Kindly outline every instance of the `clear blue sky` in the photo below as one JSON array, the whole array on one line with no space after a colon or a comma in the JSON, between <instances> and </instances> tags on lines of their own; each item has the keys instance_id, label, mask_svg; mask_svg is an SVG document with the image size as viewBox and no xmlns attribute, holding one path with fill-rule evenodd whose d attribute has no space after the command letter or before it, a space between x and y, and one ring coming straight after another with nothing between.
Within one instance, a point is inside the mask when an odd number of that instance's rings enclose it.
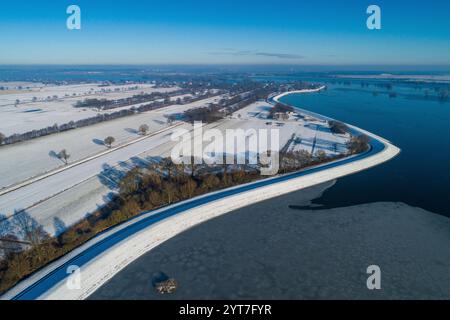
<instances>
[{"instance_id":1,"label":"clear blue sky","mask_svg":"<svg viewBox=\"0 0 450 320\"><path fill-rule=\"evenodd\" d=\"M0 64L248 64L255 64L350 65L354 64L389 65L450 65L450 0L409 1L405 0L291 0L164 0L108 0L52 0L2 1L0 3ZM82 12L82 31L70 31L66 29L66 8L71 4L80 5ZM378 4L382 10L382 31L371 31L366 28L366 10L369 4Z\"/></svg>"}]
</instances>

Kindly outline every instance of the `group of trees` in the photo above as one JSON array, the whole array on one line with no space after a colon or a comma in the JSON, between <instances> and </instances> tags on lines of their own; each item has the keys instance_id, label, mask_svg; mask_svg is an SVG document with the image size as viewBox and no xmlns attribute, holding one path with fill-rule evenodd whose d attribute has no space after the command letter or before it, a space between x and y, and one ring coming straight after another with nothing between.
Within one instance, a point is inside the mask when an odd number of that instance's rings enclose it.
<instances>
[{"instance_id":1,"label":"group of trees","mask_svg":"<svg viewBox=\"0 0 450 320\"><path fill-rule=\"evenodd\" d=\"M278 113L282 114L286 114L294 111L294 108L290 106L281 103L277 103L274 107L270 109L268 118L274 119L275 115Z\"/></svg>"},{"instance_id":2,"label":"group of trees","mask_svg":"<svg viewBox=\"0 0 450 320\"><path fill-rule=\"evenodd\" d=\"M49 127L37 130L33 130L25 133L19 134L14 134L5 138L4 139L4 144L12 144L21 142L45 136L53 134L59 133L84 127L103 122L112 120L131 115L136 114L137 110L121 110L113 113L105 114L99 114L93 117L83 119L76 121L71 121L67 123L59 125L55 124Z\"/></svg>"},{"instance_id":3,"label":"group of trees","mask_svg":"<svg viewBox=\"0 0 450 320\"><path fill-rule=\"evenodd\" d=\"M183 89L175 91L166 93L159 92L145 93L143 92L134 96L126 98L113 100L101 99L86 99L82 101L78 101L75 105L76 108L94 108L100 110L108 110L121 107L158 100L163 100L163 104L168 104L171 102L171 98L176 96L185 95L182 99L178 98L176 101L177 104L182 104L189 103L195 101L199 99L203 99L213 94L208 90L203 91L205 92L200 93L192 91L192 89ZM191 94L191 96L187 95Z\"/></svg>"},{"instance_id":4,"label":"group of trees","mask_svg":"<svg viewBox=\"0 0 450 320\"><path fill-rule=\"evenodd\" d=\"M219 120L257 101L261 99L266 98L269 93L269 89L260 87L248 92L239 94L231 98L227 99L223 99L215 104L211 104L207 107L192 109L185 111L183 115L184 119L188 122L200 121L206 123L211 123Z\"/></svg>"},{"instance_id":5,"label":"group of trees","mask_svg":"<svg viewBox=\"0 0 450 320\"><path fill-rule=\"evenodd\" d=\"M99 233L110 227L127 220L146 210L152 210L179 201L219 189L255 180L261 177L256 170L250 171L243 168L230 173L216 174L212 172L199 174L196 169L189 173L184 166L176 165L168 158L143 169L135 168L127 173L121 180L119 184L119 193L112 201L89 216L54 237L50 237L35 221L26 216L27 220L23 219L18 228L23 239L27 241L27 245L22 247L15 246L16 250L8 250L4 259L0 260L0 293L4 292L23 278L45 265L81 245ZM10 234L3 237L12 239Z\"/></svg>"},{"instance_id":6,"label":"group of trees","mask_svg":"<svg viewBox=\"0 0 450 320\"><path fill-rule=\"evenodd\" d=\"M339 121L331 120L332 121L328 121L328 122L330 129L333 134L346 134L349 130L348 126L345 124Z\"/></svg>"},{"instance_id":7,"label":"group of trees","mask_svg":"<svg viewBox=\"0 0 450 320\"><path fill-rule=\"evenodd\" d=\"M159 99L163 99L165 103L170 102L170 97L187 93L185 90L179 90L174 92L168 93L155 92L147 94L143 93L126 98L113 100L101 99L86 99L82 101L78 101L75 105L76 108L94 108L100 110L108 110L135 104L144 103L150 101Z\"/></svg>"},{"instance_id":8,"label":"group of trees","mask_svg":"<svg viewBox=\"0 0 450 320\"><path fill-rule=\"evenodd\" d=\"M12 286L24 276L36 270L36 267L49 262L48 257L48 251L49 247L41 245L44 243L51 240L51 237L47 234L42 226L25 211L17 212L11 219L0 215L0 249L1 253L0 260L0 294Z\"/></svg>"},{"instance_id":9,"label":"group of trees","mask_svg":"<svg viewBox=\"0 0 450 320\"><path fill-rule=\"evenodd\" d=\"M317 165L336 160L343 158L346 154L339 154L331 155L327 154L324 150L319 150L313 154L305 150L298 150L294 151L286 151L280 152L279 158L280 160L280 173L287 173L300 170L314 165Z\"/></svg>"},{"instance_id":10,"label":"group of trees","mask_svg":"<svg viewBox=\"0 0 450 320\"><path fill-rule=\"evenodd\" d=\"M356 154L364 152L368 150L369 148L370 139L367 135L361 134L363 135L355 136L351 137L350 141L347 142L347 147L349 154Z\"/></svg>"},{"instance_id":11,"label":"group of trees","mask_svg":"<svg viewBox=\"0 0 450 320\"><path fill-rule=\"evenodd\" d=\"M222 107L215 105L211 105L211 106L199 108L191 109L184 112L184 118L187 122L191 122L200 121L204 123L210 123L215 122L225 117L225 112L221 111Z\"/></svg>"},{"instance_id":12,"label":"group of trees","mask_svg":"<svg viewBox=\"0 0 450 320\"><path fill-rule=\"evenodd\" d=\"M76 108L94 108L101 109L105 106L113 102L106 99L86 98L88 99L86 99L82 101L78 101L75 105Z\"/></svg>"},{"instance_id":13,"label":"group of trees","mask_svg":"<svg viewBox=\"0 0 450 320\"><path fill-rule=\"evenodd\" d=\"M284 151L280 152L279 158L280 162L280 172L285 173L301 169L311 164L313 160L313 156L305 150L300 150L296 151Z\"/></svg>"}]
</instances>

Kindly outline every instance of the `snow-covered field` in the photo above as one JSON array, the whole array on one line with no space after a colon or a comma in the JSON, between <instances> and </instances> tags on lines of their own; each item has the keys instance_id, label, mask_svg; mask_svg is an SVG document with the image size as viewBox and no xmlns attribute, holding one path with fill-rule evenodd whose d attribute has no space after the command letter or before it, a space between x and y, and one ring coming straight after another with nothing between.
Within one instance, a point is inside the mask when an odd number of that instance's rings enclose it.
<instances>
[{"instance_id":1,"label":"snow-covered field","mask_svg":"<svg viewBox=\"0 0 450 320\"><path fill-rule=\"evenodd\" d=\"M119 145L133 140L139 137L138 131L139 125L146 124L150 127L149 132L154 132L168 126L166 115L181 112L188 109L202 107L209 103L215 103L222 97L218 96L183 105L176 105L131 116L121 118L57 134L47 136L21 143L2 147L0 151L0 189L19 183L25 180L64 166L63 162L52 155L65 148L70 155L69 163L76 161L106 150L102 142L107 136L113 136L116 140L114 145ZM11 170L15 168L21 170Z\"/></svg>"},{"instance_id":2,"label":"snow-covered field","mask_svg":"<svg viewBox=\"0 0 450 320\"><path fill-rule=\"evenodd\" d=\"M178 90L178 87L164 88L156 88L151 84L141 84L117 86L100 87L99 84L83 85L57 86L47 86L35 88L31 90L25 90L21 93L4 94L0 95L0 116L2 120L0 123L0 132L7 136L16 133L21 133L44 128L58 124L62 124L95 116L99 113L110 113L124 108L124 107L111 110L102 111L86 108L75 108L74 106L78 101L86 99L103 99L112 100L126 98L136 95L142 92L146 93L161 92L172 92ZM21 101L16 105L16 100ZM59 97L56 99L52 98L55 96ZM32 101L35 96L36 100Z\"/></svg>"},{"instance_id":3,"label":"snow-covered field","mask_svg":"<svg viewBox=\"0 0 450 320\"><path fill-rule=\"evenodd\" d=\"M165 131L66 170L7 193L0 196L0 214L11 216L18 210L25 210L50 233L56 232L55 217L68 226L76 222L108 201L110 192L117 192L115 183L122 174L134 166L147 163L150 159L169 156L177 142L171 141L171 135L174 129ZM191 108L197 108L219 100L221 96L207 99L187 105L176 105L137 115L107 122L2 148L1 153L6 156L0 158L0 184L4 187L19 183L27 179L64 166L61 161L50 155L52 151L57 152L64 148L71 154L70 161L74 162L107 150L100 141L110 134L116 138L116 146L140 138L136 131L140 124L149 124L151 133L168 128L165 115L179 113ZM286 121L275 121L266 119L271 106L265 102L257 102L234 113L230 118L205 126L204 129L219 129L225 138L227 129L267 129L269 135L271 129L279 130L279 148L283 148L291 140L291 148L302 148L311 152L312 148L311 141L317 136L316 150L323 149L329 154L333 153L328 147L334 143L344 144L345 137L336 136L323 127L317 131L318 126L297 118ZM248 150L247 140L237 142L235 150ZM210 142L194 139L193 149L200 143L205 148ZM301 137L302 141L296 144L292 140L292 136ZM183 123L182 128L191 130L193 126ZM20 171L11 171L11 168L20 168ZM34 160L30 162L30 154Z\"/></svg>"},{"instance_id":4,"label":"snow-covered field","mask_svg":"<svg viewBox=\"0 0 450 320\"><path fill-rule=\"evenodd\" d=\"M90 178L94 177L106 168L114 167L129 159L140 155L143 151L155 148L167 142L170 138L170 130L132 144L109 153L102 156L60 172L11 192L5 194L0 197L0 207L3 214L9 215L14 214L14 210L27 209L38 203L46 200L85 181Z\"/></svg>"},{"instance_id":5,"label":"snow-covered field","mask_svg":"<svg viewBox=\"0 0 450 320\"><path fill-rule=\"evenodd\" d=\"M107 182L110 173L129 169L146 157L153 156L169 155L171 150L170 137L173 129L170 129L165 116L193 108L198 108L221 100L221 95L184 105L177 105L98 124L91 126L41 138L14 145L2 147L0 161L0 185L4 187L20 183L28 179L59 168L64 168L62 162L51 155L52 151L57 152L64 147L70 154L72 163L90 156L103 152L108 149L100 142L107 136L112 134L116 139L115 145L130 144L112 151L106 154L29 184L0 196L0 214L10 216L20 210L26 210L36 221L44 226L50 233L54 233L54 220L57 216L67 225L71 225L107 201L107 195L114 190ZM138 135L137 128L144 123L149 125L151 132L168 129L155 135L144 138ZM191 127L185 123L186 128ZM103 175L97 176L103 171ZM129 144L136 140L140 141Z\"/></svg>"},{"instance_id":6,"label":"snow-covered field","mask_svg":"<svg viewBox=\"0 0 450 320\"><path fill-rule=\"evenodd\" d=\"M239 120L243 128L270 129L279 129L280 133L280 146L282 147L290 140L292 140L287 150L292 151L304 150L312 154L319 150L323 150L328 155L334 155L342 153L346 151L345 145L349 138L349 135L336 135L332 133L327 122L305 116L299 115L291 114L288 121L282 121L267 119L271 106L265 102L258 102L234 113L232 118Z\"/></svg>"},{"instance_id":7,"label":"snow-covered field","mask_svg":"<svg viewBox=\"0 0 450 320\"><path fill-rule=\"evenodd\" d=\"M31 84L7 83L0 83L0 86L12 91L18 92L15 94L0 95L0 107L16 104L16 100L19 100L19 104L24 104L35 101L45 101L56 98L61 99L73 97L83 98L86 97L92 98L99 97L111 97L111 99L116 99L134 95L143 92L147 93L156 92L169 92L177 89L176 87L168 88L157 88L152 84L137 84L111 85L105 86L99 83L94 83L67 85L57 85ZM23 89L18 89L20 85Z\"/></svg>"}]
</instances>

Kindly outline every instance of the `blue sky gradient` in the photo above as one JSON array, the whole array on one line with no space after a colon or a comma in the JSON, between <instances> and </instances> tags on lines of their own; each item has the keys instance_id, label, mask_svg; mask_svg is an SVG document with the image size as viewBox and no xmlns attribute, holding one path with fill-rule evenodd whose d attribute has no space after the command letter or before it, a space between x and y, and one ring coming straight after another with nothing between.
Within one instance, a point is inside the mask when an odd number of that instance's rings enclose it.
<instances>
[{"instance_id":1,"label":"blue sky gradient","mask_svg":"<svg viewBox=\"0 0 450 320\"><path fill-rule=\"evenodd\" d=\"M273 64L326 65L450 65L450 0L411 1L401 0L324 0L320 1L286 0L238 0L216 1L197 0L147 1L143 0L115 1L93 0L54 1L44 0L10 1L0 0L0 64ZM66 8L72 4L79 5L82 11L82 30L70 32L66 27ZM378 4L382 10L382 30L372 31L366 28L366 9L371 4Z\"/></svg>"}]
</instances>

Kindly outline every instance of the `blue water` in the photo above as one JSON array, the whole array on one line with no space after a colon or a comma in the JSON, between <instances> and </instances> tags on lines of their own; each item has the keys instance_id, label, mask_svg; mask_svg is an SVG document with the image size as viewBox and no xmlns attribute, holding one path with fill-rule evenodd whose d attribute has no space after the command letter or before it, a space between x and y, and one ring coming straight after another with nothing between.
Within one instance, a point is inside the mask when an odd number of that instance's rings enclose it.
<instances>
[{"instance_id":1,"label":"blue water","mask_svg":"<svg viewBox=\"0 0 450 320\"><path fill-rule=\"evenodd\" d=\"M325 193L322 198L316 200L317 203L329 208L384 201L402 202L450 217L450 209L449 205L450 189L450 102L441 102L431 96L428 100L424 97L424 89L417 89L412 84L393 88L398 94L398 98L391 98L386 94L373 95L372 91L383 90L372 86L366 89L354 84L350 86L342 86L330 85L327 91L313 94L291 95L283 98L284 102L335 118L368 130L389 140L402 149L401 155L387 163L364 172L340 179L336 185Z\"/></svg>"}]
</instances>

